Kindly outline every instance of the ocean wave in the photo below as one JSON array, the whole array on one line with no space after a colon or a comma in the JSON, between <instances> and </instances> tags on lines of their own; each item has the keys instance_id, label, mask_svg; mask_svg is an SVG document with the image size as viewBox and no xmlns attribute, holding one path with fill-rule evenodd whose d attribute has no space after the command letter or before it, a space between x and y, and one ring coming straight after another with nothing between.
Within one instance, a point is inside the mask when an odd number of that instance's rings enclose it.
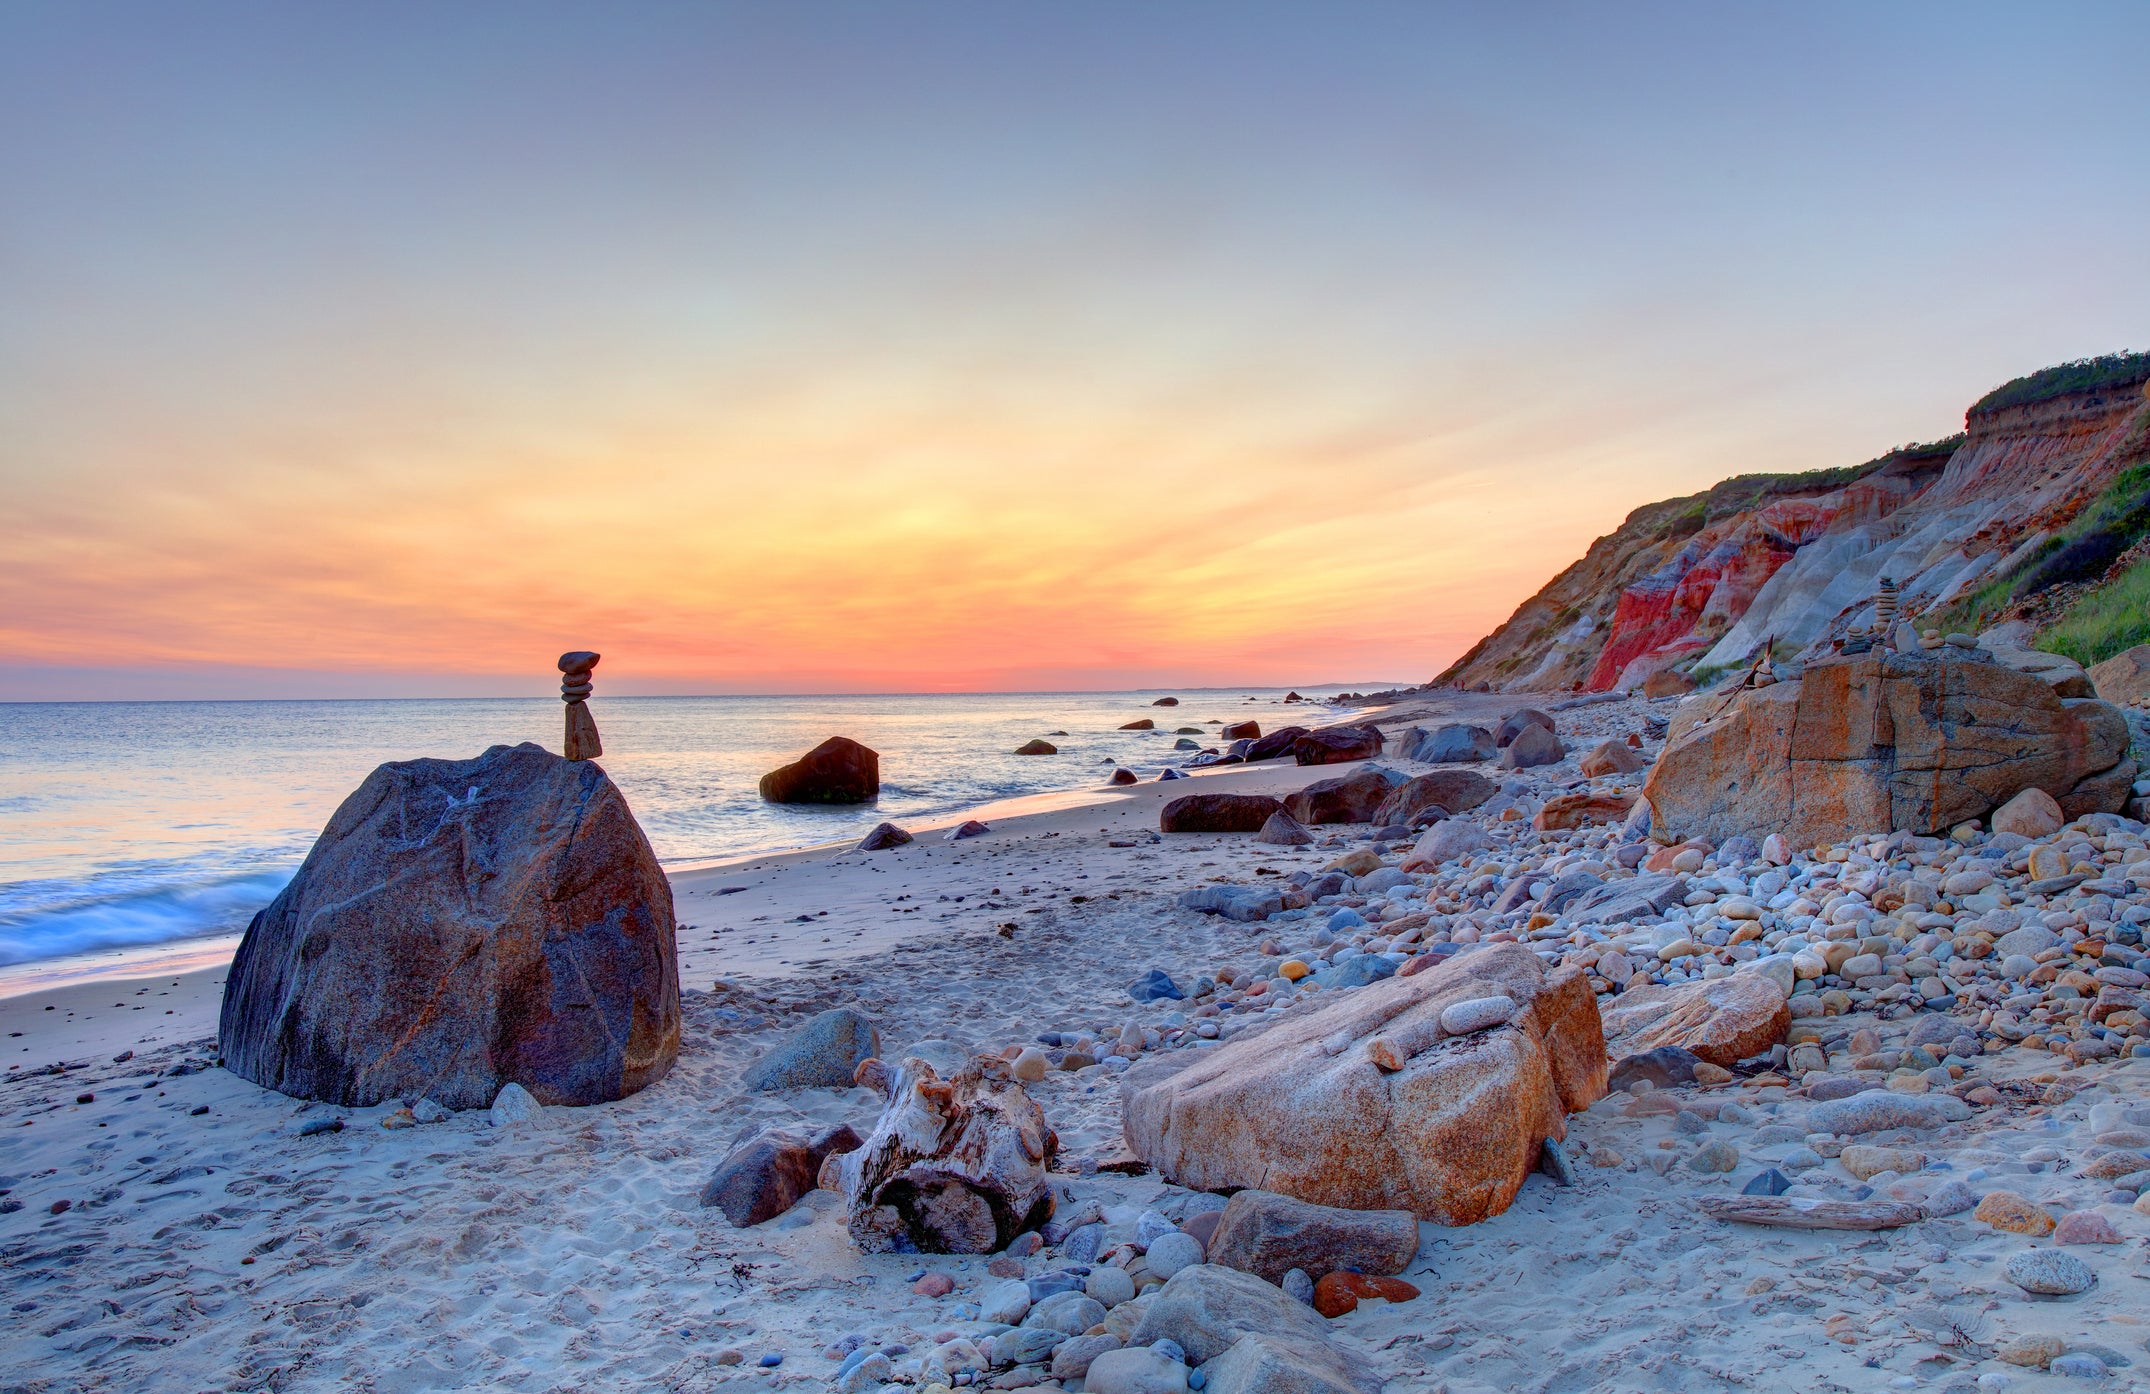
<instances>
[{"instance_id":1,"label":"ocean wave","mask_svg":"<svg viewBox=\"0 0 2150 1394\"><path fill-rule=\"evenodd\" d=\"M0 965L13 965L96 950L157 943L229 933L239 930L288 883L289 869L251 873L198 883L158 885L114 893L89 893L70 900L52 897L37 908L0 916Z\"/></svg>"}]
</instances>

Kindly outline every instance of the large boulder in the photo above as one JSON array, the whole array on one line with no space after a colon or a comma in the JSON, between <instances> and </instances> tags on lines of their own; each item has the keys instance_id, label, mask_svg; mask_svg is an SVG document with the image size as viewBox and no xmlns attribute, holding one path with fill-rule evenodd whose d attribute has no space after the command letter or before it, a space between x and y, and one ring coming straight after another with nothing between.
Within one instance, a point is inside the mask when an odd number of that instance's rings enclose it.
<instances>
[{"instance_id":1,"label":"large boulder","mask_svg":"<svg viewBox=\"0 0 2150 1394\"><path fill-rule=\"evenodd\" d=\"M1522 708L1506 718L1495 732L1495 745L1504 750L1530 726L1537 725L1549 733L1556 733L1555 720L1545 712L1530 708Z\"/></svg>"},{"instance_id":2,"label":"large boulder","mask_svg":"<svg viewBox=\"0 0 2150 1394\"><path fill-rule=\"evenodd\" d=\"M1389 795L1393 786L1380 771L1362 768L1346 776L1315 781L1287 795L1283 801L1284 810L1303 824L1312 825L1367 822Z\"/></svg>"},{"instance_id":3,"label":"large boulder","mask_svg":"<svg viewBox=\"0 0 2150 1394\"><path fill-rule=\"evenodd\" d=\"M809 1140L779 1128L766 1128L738 1144L722 1160L699 1196L702 1207L720 1207L734 1226L742 1228L763 1222L787 1211L799 1198L816 1189L823 1162L831 1155L856 1149L862 1140L847 1124L837 1124Z\"/></svg>"},{"instance_id":4,"label":"large boulder","mask_svg":"<svg viewBox=\"0 0 2150 1394\"><path fill-rule=\"evenodd\" d=\"M1207 1394L1377 1394L1385 1385L1365 1359L1330 1342L1250 1332L1202 1367Z\"/></svg>"},{"instance_id":5,"label":"large boulder","mask_svg":"<svg viewBox=\"0 0 2150 1394\"><path fill-rule=\"evenodd\" d=\"M1446 724L1430 732L1415 728L1406 734L1402 750L1405 757L1422 763L1457 763L1490 761L1498 754L1494 733L1482 727L1464 724Z\"/></svg>"},{"instance_id":6,"label":"large boulder","mask_svg":"<svg viewBox=\"0 0 2150 1394\"><path fill-rule=\"evenodd\" d=\"M850 1088L859 1065L881 1053L876 1024L860 1013L846 1008L834 1008L821 1012L780 1041L745 1070L739 1082L748 1090L824 1087Z\"/></svg>"},{"instance_id":7,"label":"large boulder","mask_svg":"<svg viewBox=\"0 0 2150 1394\"><path fill-rule=\"evenodd\" d=\"M1188 795L1169 801L1160 812L1159 828L1163 832L1222 833L1254 833L1260 831L1270 817L1284 807L1277 799L1266 795L1217 793Z\"/></svg>"},{"instance_id":8,"label":"large boulder","mask_svg":"<svg viewBox=\"0 0 2150 1394\"><path fill-rule=\"evenodd\" d=\"M758 783L761 797L767 802L801 804L854 804L874 800L879 793L878 753L849 738L838 736L826 740L798 760L765 774Z\"/></svg>"},{"instance_id":9,"label":"large boulder","mask_svg":"<svg viewBox=\"0 0 2150 1394\"><path fill-rule=\"evenodd\" d=\"M1765 1052L1785 1040L1791 1020L1786 994L1768 976L1757 972L1740 972L1723 978L1669 985L1632 987L1600 1007L1608 1054L1619 1061L1671 1045L1722 1068Z\"/></svg>"},{"instance_id":10,"label":"large boulder","mask_svg":"<svg viewBox=\"0 0 2150 1394\"><path fill-rule=\"evenodd\" d=\"M1656 834L1666 840L1780 834L1794 846L1841 841L1858 834L1897 830L1933 835L1987 814L2028 786L2045 790L2069 816L2123 808L2135 771L2125 719L2115 707L2094 699L2064 700L2044 681L1962 649L1823 658L1807 665L1802 678L1744 691L1728 700L1691 701L1674 714L1666 744L1644 785Z\"/></svg>"},{"instance_id":11,"label":"large boulder","mask_svg":"<svg viewBox=\"0 0 2150 1394\"><path fill-rule=\"evenodd\" d=\"M1579 772L1593 778L1617 774L1638 772L1649 763L1639 752L1625 741L1617 738L1609 738L1596 745L1579 763Z\"/></svg>"},{"instance_id":12,"label":"large boulder","mask_svg":"<svg viewBox=\"0 0 2150 1394\"><path fill-rule=\"evenodd\" d=\"M1542 961L1523 944L1495 944L1468 951L1426 972L1382 978L1306 1015L1195 1057L1148 1059L1123 1075L1123 1126L1130 1150L1169 1180L1196 1189L1258 1188L1345 1209L1402 1209L1443 1224L1469 1224L1506 1209L1534 1165L1545 1138L1565 1136L1565 1115L1603 1096L1607 1064L1596 1004L1579 970L1548 974ZM1474 1011L1442 1018L1447 1008L1509 998L1505 1016L1490 1024Z\"/></svg>"},{"instance_id":13,"label":"large boulder","mask_svg":"<svg viewBox=\"0 0 2150 1394\"><path fill-rule=\"evenodd\" d=\"M1258 721L1248 720L1224 725L1219 733L1225 740L1259 739L1262 734Z\"/></svg>"},{"instance_id":14,"label":"large boulder","mask_svg":"<svg viewBox=\"0 0 2150 1394\"><path fill-rule=\"evenodd\" d=\"M600 766L527 745L494 747L475 759L399 761L381 766L338 808L292 881L250 924L230 969L219 1024L219 1049L233 1074L287 1094L355 1108L414 1095L457 1109L486 1108L505 1085L517 1083L544 1104L586 1105L620 1099L663 1077L678 1056L681 1023L674 914L670 885L620 792Z\"/></svg>"},{"instance_id":15,"label":"large boulder","mask_svg":"<svg viewBox=\"0 0 2150 1394\"><path fill-rule=\"evenodd\" d=\"M1408 825L1422 812L1437 807L1452 815L1462 813L1487 801L1497 792L1498 786L1476 771L1460 770L1440 770L1416 777L1393 789L1373 812L1372 821L1381 826Z\"/></svg>"},{"instance_id":16,"label":"large boulder","mask_svg":"<svg viewBox=\"0 0 2150 1394\"><path fill-rule=\"evenodd\" d=\"M1296 1268L1316 1279L1343 1268L1382 1276L1403 1272L1418 1252L1419 1232L1416 1217L1406 1210L1342 1210L1259 1189L1238 1190L1226 1204L1207 1247L1208 1261L1280 1283L1287 1272Z\"/></svg>"},{"instance_id":17,"label":"large boulder","mask_svg":"<svg viewBox=\"0 0 2150 1394\"><path fill-rule=\"evenodd\" d=\"M1549 727L1527 723L1501 750L1498 761L1501 768L1518 769L1557 763L1567 756L1565 746Z\"/></svg>"},{"instance_id":18,"label":"large boulder","mask_svg":"<svg viewBox=\"0 0 2150 1394\"><path fill-rule=\"evenodd\" d=\"M1452 819L1438 823L1421 837L1399 866L1405 872L1434 871L1447 862L1494 846L1491 837L1475 823L1460 819Z\"/></svg>"},{"instance_id":19,"label":"large boulder","mask_svg":"<svg viewBox=\"0 0 2150 1394\"><path fill-rule=\"evenodd\" d=\"M2087 675L2098 697L2108 702L2123 706L2132 705L2150 698L2150 643L2136 646L2090 667Z\"/></svg>"},{"instance_id":20,"label":"large boulder","mask_svg":"<svg viewBox=\"0 0 2150 1394\"><path fill-rule=\"evenodd\" d=\"M1311 730L1294 740L1290 748L1295 762L1302 766L1342 763L1374 757L1382 752L1384 739L1378 728L1371 726L1335 726Z\"/></svg>"},{"instance_id":21,"label":"large boulder","mask_svg":"<svg viewBox=\"0 0 2150 1394\"><path fill-rule=\"evenodd\" d=\"M1212 1264L1198 1264L1179 1270L1151 1299L1129 1341L1132 1346L1148 1346L1163 1339L1178 1343L1189 1361L1199 1364L1223 1354L1247 1334L1266 1334L1326 1343L1327 1323L1308 1306L1252 1274Z\"/></svg>"},{"instance_id":22,"label":"large boulder","mask_svg":"<svg viewBox=\"0 0 2150 1394\"><path fill-rule=\"evenodd\" d=\"M1244 753L1245 758L1249 763L1286 756L1292 753L1294 743L1299 737L1308 733L1308 728L1301 726L1285 726L1254 740Z\"/></svg>"}]
</instances>

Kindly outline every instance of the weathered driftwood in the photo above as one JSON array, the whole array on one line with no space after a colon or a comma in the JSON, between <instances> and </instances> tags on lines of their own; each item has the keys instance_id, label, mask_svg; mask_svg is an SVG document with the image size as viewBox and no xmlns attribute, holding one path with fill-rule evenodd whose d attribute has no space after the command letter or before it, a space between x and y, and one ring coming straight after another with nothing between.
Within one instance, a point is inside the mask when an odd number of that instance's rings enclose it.
<instances>
[{"instance_id":1,"label":"weathered driftwood","mask_svg":"<svg viewBox=\"0 0 2150 1394\"><path fill-rule=\"evenodd\" d=\"M1785 1228L1843 1230L1880 1230L1916 1223L1927 1217L1922 1207L1911 1203L1873 1201L1851 1202L1763 1196L1699 1197L1696 1205L1705 1214L1724 1221Z\"/></svg>"},{"instance_id":2,"label":"weathered driftwood","mask_svg":"<svg viewBox=\"0 0 2150 1394\"><path fill-rule=\"evenodd\" d=\"M924 1060L907 1058L894 1068L875 1058L860 1064L857 1082L880 1090L888 1102L864 1145L831 1161L847 1203L847 1228L863 1251L888 1251L905 1239L920 1252L989 1253L1051 1217L1054 1201L1045 1173L1059 1141L1039 1108L999 1059L981 1056L944 1082Z\"/></svg>"}]
</instances>

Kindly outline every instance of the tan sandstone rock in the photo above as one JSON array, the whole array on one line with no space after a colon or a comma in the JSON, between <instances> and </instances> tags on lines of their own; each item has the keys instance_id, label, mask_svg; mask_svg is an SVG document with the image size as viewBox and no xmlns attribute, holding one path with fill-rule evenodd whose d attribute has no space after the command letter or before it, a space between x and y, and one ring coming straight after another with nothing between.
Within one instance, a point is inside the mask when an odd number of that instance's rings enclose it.
<instances>
[{"instance_id":1,"label":"tan sandstone rock","mask_svg":"<svg viewBox=\"0 0 2150 1394\"><path fill-rule=\"evenodd\" d=\"M1678 1047L1722 1068L1764 1052L1785 1039L1791 1020L1787 998L1775 982L1760 973L1740 973L1727 977L1696 982L1632 988L1602 1006L1603 1028L1610 1057L1620 1059L1668 1046Z\"/></svg>"},{"instance_id":2,"label":"tan sandstone rock","mask_svg":"<svg viewBox=\"0 0 2150 1394\"><path fill-rule=\"evenodd\" d=\"M2044 837L2059 830L2065 821L2060 805L2043 790L2034 787L2024 789L1994 812L1991 818L1991 829L1996 832L2009 832L2033 839Z\"/></svg>"},{"instance_id":3,"label":"tan sandstone rock","mask_svg":"<svg viewBox=\"0 0 2150 1394\"><path fill-rule=\"evenodd\" d=\"M1584 776L1597 777L1619 773L1632 773L1643 769L1648 762L1623 740L1609 738L1596 746L1579 762L1579 770Z\"/></svg>"},{"instance_id":4,"label":"tan sandstone rock","mask_svg":"<svg viewBox=\"0 0 2150 1394\"><path fill-rule=\"evenodd\" d=\"M2135 772L2125 720L2117 709L2096 699L2064 700L2040 678L1946 647L1927 653L1880 653L1816 660L1801 678L1743 692L1728 700L1693 698L1674 714L1667 743L1644 785L1660 839L1780 834L1796 845L1838 841L1859 833L1898 829L1937 834L1991 811L2026 787L2052 794L2067 817L2122 808Z\"/></svg>"},{"instance_id":5,"label":"tan sandstone rock","mask_svg":"<svg viewBox=\"0 0 2150 1394\"><path fill-rule=\"evenodd\" d=\"M2090 668L2087 674L2099 698L2125 706L2150 697L2150 643L2133 647Z\"/></svg>"},{"instance_id":6,"label":"tan sandstone rock","mask_svg":"<svg viewBox=\"0 0 2150 1394\"><path fill-rule=\"evenodd\" d=\"M1553 973L1523 944L1498 944L1470 951L1430 971L1387 979L1351 992L1333 1005L1187 1061L1161 1057L1130 1069L1122 1081L1125 1136L1135 1154L1175 1183L1199 1189L1259 1188L1323 1205L1355 1209L1404 1209L1441 1224L1470 1224L1507 1208L1537 1159L1543 1139L1565 1136L1565 1115L1604 1096L1607 1063L1597 1009L1586 979L1573 969ZM1508 1023L1461 1037L1442 1034L1440 1013L1454 1003L1506 995L1519 1005Z\"/></svg>"}]
</instances>

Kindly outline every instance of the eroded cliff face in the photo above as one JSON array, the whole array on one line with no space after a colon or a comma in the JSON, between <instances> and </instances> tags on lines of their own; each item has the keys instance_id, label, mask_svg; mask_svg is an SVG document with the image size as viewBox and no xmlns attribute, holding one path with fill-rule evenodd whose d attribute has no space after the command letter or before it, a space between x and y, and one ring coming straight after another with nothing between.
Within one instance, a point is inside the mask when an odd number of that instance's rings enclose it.
<instances>
[{"instance_id":1,"label":"eroded cliff face","mask_svg":"<svg viewBox=\"0 0 2150 1394\"><path fill-rule=\"evenodd\" d=\"M2150 365L2140 379L2093 391L2078 391L2025 405L1968 413L1964 435L1932 446L1902 449L1855 470L1727 481L1705 493L1639 508L1434 682L1515 690L1629 690L1668 666L1701 671L1743 665L1766 644L1779 654L1810 649L1872 620L1872 597L1882 575L1898 582L1909 615L1941 609L1983 582L2008 573L2075 517L2126 466L2150 457Z\"/></svg>"}]
</instances>

